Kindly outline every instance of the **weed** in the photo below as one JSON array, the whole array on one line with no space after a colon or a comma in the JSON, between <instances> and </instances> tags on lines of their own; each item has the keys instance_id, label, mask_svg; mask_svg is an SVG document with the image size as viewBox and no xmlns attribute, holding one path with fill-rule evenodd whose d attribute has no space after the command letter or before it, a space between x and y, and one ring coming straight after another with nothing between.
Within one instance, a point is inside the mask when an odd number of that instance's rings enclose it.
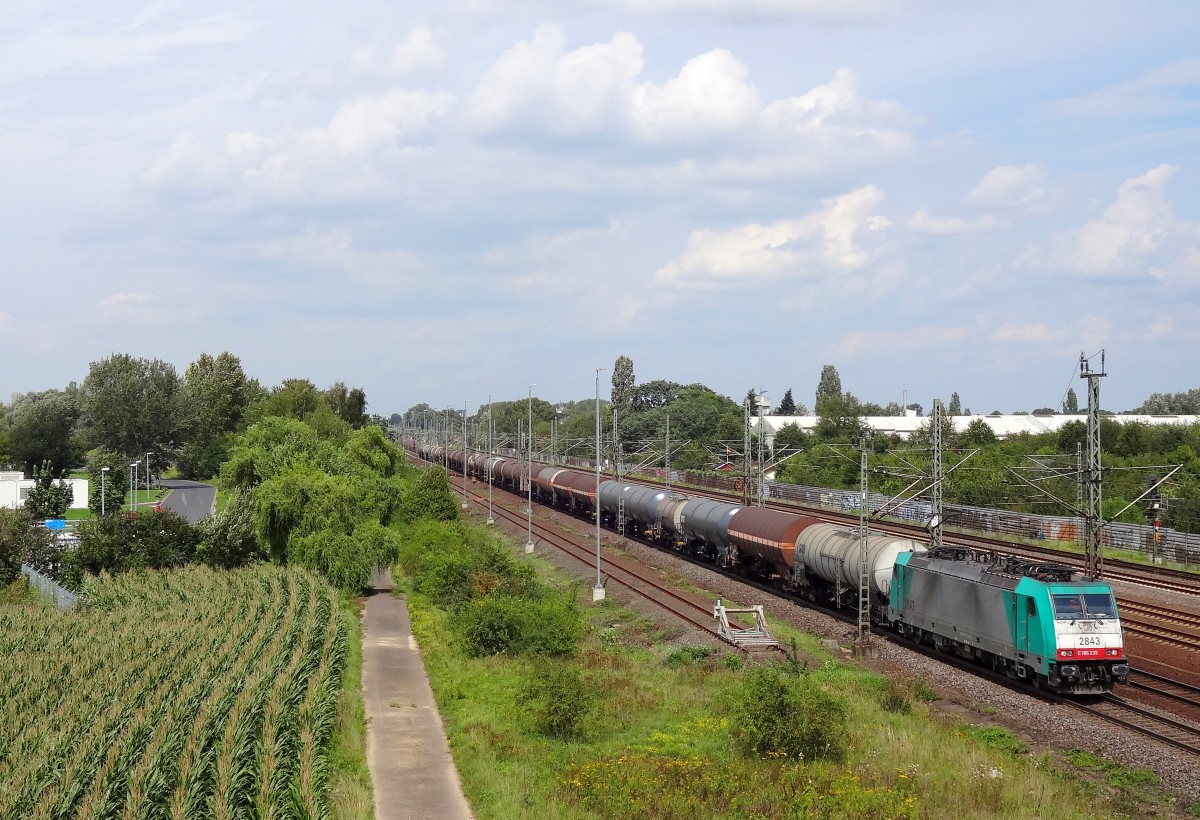
<instances>
[{"instance_id":1,"label":"weed","mask_svg":"<svg viewBox=\"0 0 1200 820\"><path fill-rule=\"evenodd\" d=\"M1067 760L1076 766L1103 772L1108 783L1124 791L1143 786L1157 786L1161 779L1151 770L1139 767L1131 768L1093 753L1080 749L1071 749L1066 756Z\"/></svg>"},{"instance_id":2,"label":"weed","mask_svg":"<svg viewBox=\"0 0 1200 820\"><path fill-rule=\"evenodd\" d=\"M1027 747L1009 731L1000 727L966 727L966 734L984 744L999 751L1012 755L1022 755L1028 753Z\"/></svg>"},{"instance_id":3,"label":"weed","mask_svg":"<svg viewBox=\"0 0 1200 820\"><path fill-rule=\"evenodd\" d=\"M676 669L686 665L694 665L714 654L714 650L708 646L684 646L674 650L667 655L664 661L669 668Z\"/></svg>"},{"instance_id":4,"label":"weed","mask_svg":"<svg viewBox=\"0 0 1200 820\"><path fill-rule=\"evenodd\" d=\"M744 666L744 661L740 656L732 652L727 652L721 661L727 670L734 671L740 671Z\"/></svg>"},{"instance_id":5,"label":"weed","mask_svg":"<svg viewBox=\"0 0 1200 820\"><path fill-rule=\"evenodd\" d=\"M931 703L937 700L939 696L935 690L922 679L919 678L914 680L911 686L914 696L923 702L927 703Z\"/></svg>"},{"instance_id":6,"label":"weed","mask_svg":"<svg viewBox=\"0 0 1200 820\"><path fill-rule=\"evenodd\" d=\"M888 681L880 698L880 704L882 708L889 712L900 714L908 714L911 710L911 704L908 697L890 681Z\"/></svg>"}]
</instances>

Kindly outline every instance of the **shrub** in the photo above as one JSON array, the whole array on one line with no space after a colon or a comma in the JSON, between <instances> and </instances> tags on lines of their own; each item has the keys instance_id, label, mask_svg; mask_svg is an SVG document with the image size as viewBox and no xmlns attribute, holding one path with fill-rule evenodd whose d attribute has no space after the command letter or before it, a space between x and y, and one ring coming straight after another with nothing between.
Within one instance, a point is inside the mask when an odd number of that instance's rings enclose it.
<instances>
[{"instance_id":1,"label":"shrub","mask_svg":"<svg viewBox=\"0 0 1200 820\"><path fill-rule=\"evenodd\" d=\"M597 699L596 694L586 683L577 664L543 661L535 667L531 678L522 691L518 701L526 708L526 714L533 731L551 738L566 739L579 737L583 732L586 719L592 711Z\"/></svg>"},{"instance_id":2,"label":"shrub","mask_svg":"<svg viewBox=\"0 0 1200 820\"><path fill-rule=\"evenodd\" d=\"M268 551L256 534L252 510L244 494L238 494L222 511L201 521L198 526L202 538L196 550L197 559L213 568L230 569L270 559Z\"/></svg>"},{"instance_id":3,"label":"shrub","mask_svg":"<svg viewBox=\"0 0 1200 820\"><path fill-rule=\"evenodd\" d=\"M550 598L533 601L509 595L499 595L476 599L457 613L454 620L468 655L479 656L500 654L567 655L574 651L581 633L582 618L573 600Z\"/></svg>"},{"instance_id":4,"label":"shrub","mask_svg":"<svg viewBox=\"0 0 1200 820\"><path fill-rule=\"evenodd\" d=\"M96 575L104 571L115 573L138 569L163 569L182 566L192 560L201 537L200 531L183 518L168 510L144 510L139 512L108 515L102 518L81 521L77 529L79 540L77 548L62 553L62 563L57 580L70 589L79 589L85 574Z\"/></svg>"},{"instance_id":5,"label":"shrub","mask_svg":"<svg viewBox=\"0 0 1200 820\"><path fill-rule=\"evenodd\" d=\"M828 759L837 761L845 757L848 709L844 701L825 692L807 675L786 675L776 666L748 668L731 696L733 715L731 722L733 736L743 753L764 757L784 757L800 760Z\"/></svg>"},{"instance_id":6,"label":"shrub","mask_svg":"<svg viewBox=\"0 0 1200 820\"><path fill-rule=\"evenodd\" d=\"M430 468L425 470L410 484L403 498L397 518L407 524L424 518L443 521L451 521L458 520L460 513L459 503L451 489L447 473L439 468Z\"/></svg>"},{"instance_id":7,"label":"shrub","mask_svg":"<svg viewBox=\"0 0 1200 820\"><path fill-rule=\"evenodd\" d=\"M0 587L9 584L19 576L22 563L28 562L40 571L47 572L52 559L56 558L58 552L54 548L54 535L48 530L35 524L29 512L25 508L12 509L0 508Z\"/></svg>"}]
</instances>

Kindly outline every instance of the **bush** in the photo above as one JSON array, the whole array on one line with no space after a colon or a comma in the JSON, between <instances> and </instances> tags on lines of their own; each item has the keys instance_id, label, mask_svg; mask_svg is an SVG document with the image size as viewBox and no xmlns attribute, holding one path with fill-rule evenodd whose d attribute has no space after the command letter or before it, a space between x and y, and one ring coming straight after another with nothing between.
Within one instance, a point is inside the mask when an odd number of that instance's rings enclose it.
<instances>
[{"instance_id":1,"label":"bush","mask_svg":"<svg viewBox=\"0 0 1200 820\"><path fill-rule=\"evenodd\" d=\"M230 569L270 559L269 552L256 534L252 510L244 494L238 494L222 511L201 521L198 526L202 537L196 551L196 559L215 568Z\"/></svg>"},{"instance_id":2,"label":"bush","mask_svg":"<svg viewBox=\"0 0 1200 820\"><path fill-rule=\"evenodd\" d=\"M807 675L786 675L776 666L749 668L743 675L740 686L731 693L733 717L731 722L734 739L745 754L771 758L783 757L799 760L827 759L836 761L844 757L846 749L848 708L844 701L825 692Z\"/></svg>"},{"instance_id":3,"label":"bush","mask_svg":"<svg viewBox=\"0 0 1200 820\"><path fill-rule=\"evenodd\" d=\"M533 730L545 736L560 739L576 738L582 735L586 720L592 711L597 699L595 692L587 685L577 664L543 661L536 666L532 676L521 693L519 701L526 709L526 714Z\"/></svg>"},{"instance_id":4,"label":"bush","mask_svg":"<svg viewBox=\"0 0 1200 820\"><path fill-rule=\"evenodd\" d=\"M441 468L427 468L409 486L404 495L397 518L404 523L411 523L421 519L428 519L442 521L454 521L459 519L460 513L459 502L451 489L447 473Z\"/></svg>"},{"instance_id":5,"label":"bush","mask_svg":"<svg viewBox=\"0 0 1200 820\"><path fill-rule=\"evenodd\" d=\"M522 654L556 656L572 654L576 647L581 633L582 617L573 599L547 598L540 600L528 600L509 595L480 597L460 610L453 620L461 636L465 651L472 656L503 654L517 655Z\"/></svg>"},{"instance_id":6,"label":"bush","mask_svg":"<svg viewBox=\"0 0 1200 820\"><path fill-rule=\"evenodd\" d=\"M77 548L62 553L62 564L57 580L69 589L78 590L85 574L96 575L104 571L115 573L138 569L163 569L181 566L191 561L201 537L200 531L181 517L168 510L146 510L138 512L109 515L98 519L81 521L77 529L79 540Z\"/></svg>"}]
</instances>

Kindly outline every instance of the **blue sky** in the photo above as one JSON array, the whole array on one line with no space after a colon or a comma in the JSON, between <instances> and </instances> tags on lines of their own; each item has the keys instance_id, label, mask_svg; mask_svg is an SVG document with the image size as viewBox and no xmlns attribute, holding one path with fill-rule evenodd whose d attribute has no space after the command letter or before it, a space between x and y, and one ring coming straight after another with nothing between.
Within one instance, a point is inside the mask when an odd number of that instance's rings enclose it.
<instances>
[{"instance_id":1,"label":"blue sky","mask_svg":"<svg viewBox=\"0 0 1200 820\"><path fill-rule=\"evenodd\" d=\"M596 368L630 355L639 380L700 381L739 400L751 386L811 404L822 365L836 364L846 389L877 403L960 395L964 406L980 413L1056 406L1076 379L1079 352L1108 351L1102 406L1128 410L1153 392L1200 387L1200 4L1088 2L986 4L879 0L448 0L440 4L380 2L43 2L0 10L0 340L5 352L0 395L64 386L112 351L166 359L182 370L202 352L233 351L266 384L297 376L364 387L372 410L386 415L419 402L459 407L534 393L552 401L590 397Z\"/></svg>"}]
</instances>

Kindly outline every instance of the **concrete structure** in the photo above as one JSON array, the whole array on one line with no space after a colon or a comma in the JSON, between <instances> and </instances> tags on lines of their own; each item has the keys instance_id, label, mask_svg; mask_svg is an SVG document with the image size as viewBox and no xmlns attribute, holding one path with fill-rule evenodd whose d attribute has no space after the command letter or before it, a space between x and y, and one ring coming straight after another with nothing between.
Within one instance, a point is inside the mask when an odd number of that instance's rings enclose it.
<instances>
[{"instance_id":1,"label":"concrete structure","mask_svg":"<svg viewBox=\"0 0 1200 820\"><path fill-rule=\"evenodd\" d=\"M23 506L30 490L35 486L35 480L24 478L23 473L18 471L0 471L0 507L13 509ZM89 481L85 479L72 479L64 479L72 486L73 498L69 509L87 509L89 500Z\"/></svg>"},{"instance_id":2,"label":"concrete structure","mask_svg":"<svg viewBox=\"0 0 1200 820\"><path fill-rule=\"evenodd\" d=\"M976 419L981 420L989 426L999 440L1023 433L1037 434L1056 431L1069 422L1075 421L1086 424L1087 414L1059 415L948 416L955 432L961 432ZM907 438L928 423L928 417L907 416L880 416L864 417L863 421L877 433ZM779 429L788 424L793 424L805 432L811 432L817 426L818 416L767 416L751 420L755 431L762 433L768 446L773 446L774 438ZM1200 422L1200 415L1111 415L1103 417L1120 424L1135 422L1152 425L1165 424L1192 424Z\"/></svg>"}]
</instances>

